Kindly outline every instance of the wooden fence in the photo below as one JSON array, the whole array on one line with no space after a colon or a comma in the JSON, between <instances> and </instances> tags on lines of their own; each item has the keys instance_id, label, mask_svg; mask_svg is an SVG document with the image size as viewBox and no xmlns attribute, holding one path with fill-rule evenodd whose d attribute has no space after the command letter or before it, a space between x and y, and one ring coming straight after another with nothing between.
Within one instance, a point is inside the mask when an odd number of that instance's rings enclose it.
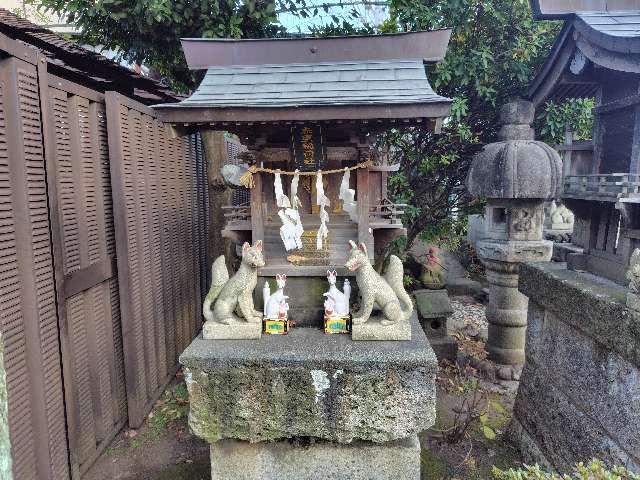
<instances>
[{"instance_id":1,"label":"wooden fence","mask_svg":"<svg viewBox=\"0 0 640 480\"><path fill-rule=\"evenodd\" d=\"M48 71L51 63L37 50L0 34L0 322L3 335L9 399L9 413L14 479L78 479L125 424L139 428L149 410L178 368L177 357L201 328L200 306L206 271L206 190L203 157L198 136L171 138L151 109L119 93L101 91L78 82L78 75L66 77Z\"/></svg>"}]
</instances>

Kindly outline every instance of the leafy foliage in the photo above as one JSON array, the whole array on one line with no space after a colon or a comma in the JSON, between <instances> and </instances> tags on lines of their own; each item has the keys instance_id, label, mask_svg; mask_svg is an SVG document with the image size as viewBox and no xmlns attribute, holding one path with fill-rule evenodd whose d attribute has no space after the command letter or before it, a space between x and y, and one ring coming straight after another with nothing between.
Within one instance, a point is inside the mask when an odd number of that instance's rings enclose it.
<instances>
[{"instance_id":1,"label":"leafy foliage","mask_svg":"<svg viewBox=\"0 0 640 480\"><path fill-rule=\"evenodd\" d=\"M510 415L501 403L495 398L481 384L474 369L469 366L463 368L456 364L444 361L440 365L441 370L438 375L437 380L440 389L448 394L457 398L457 404L452 408L453 416L449 427L440 431L442 439L448 443L457 443L469 437L476 429L488 440L495 440L502 426L508 422ZM486 358L486 352L483 345L472 345L475 343L460 334L455 338L460 346L479 358Z\"/></svg>"},{"instance_id":2,"label":"leafy foliage","mask_svg":"<svg viewBox=\"0 0 640 480\"><path fill-rule=\"evenodd\" d=\"M543 471L538 465L532 466L525 465L523 469L511 469L504 471L494 466L492 473L497 480L640 480L640 476L629 471L625 468L619 466L608 469L602 461L595 459L585 465L583 462L577 464L571 474L560 475Z\"/></svg>"},{"instance_id":3,"label":"leafy foliage","mask_svg":"<svg viewBox=\"0 0 640 480\"><path fill-rule=\"evenodd\" d=\"M546 104L543 110L536 119L537 131L542 140L552 145L563 143L565 132L565 125L569 124L572 130L573 140L586 140L591 139L594 119L593 112L595 105L595 99L591 98L583 99L569 99L561 103L551 101Z\"/></svg>"},{"instance_id":4,"label":"leafy foliage","mask_svg":"<svg viewBox=\"0 0 640 480\"><path fill-rule=\"evenodd\" d=\"M482 2L471 0L391 0L392 18L398 31L453 27L453 31L446 59L430 70L429 77L435 92L453 99L451 116L445 121L440 136L412 128L392 132L384 140L392 157L401 164L401 171L391 179L391 187L398 200L410 204L407 215L409 247L419 235L429 240L447 235L466 214L479 211L481 205L472 203L463 185L473 156L485 144L494 140L498 129L497 108L510 99L524 93L537 68L545 58L558 30L558 23L533 21L528 0L493 0ZM458 213L454 218L450 213L454 211Z\"/></svg>"},{"instance_id":5,"label":"leafy foliage","mask_svg":"<svg viewBox=\"0 0 640 480\"><path fill-rule=\"evenodd\" d=\"M379 145L390 152L391 160L401 164L401 171L391 179L391 191L400 202L408 203L406 223L409 228L406 245L409 249L419 235L427 239L447 236L452 231L460 232L459 220L482 207L471 202L463 184L472 158L485 143L494 141L498 129L497 108L506 101L523 93L537 68L545 58L559 28L559 23L533 21L528 0L389 0L391 18L375 28L358 19L356 10L314 30L313 35L348 35L379 32L386 33L426 29L453 28L446 60L428 70L435 91L453 99L451 115L444 123L441 136L413 128L398 129L383 137ZM220 37L251 38L286 35L277 22L277 13L287 11L306 18L330 11L327 4L320 5L301 0L27 0L43 9L63 15L83 32L81 41L122 52L123 59L151 66L181 92L193 88L198 81L186 67L179 40L185 37ZM567 116L576 120L580 137L587 129L584 116L589 102L576 102L569 106L550 104L539 119L544 137L556 141L562 134Z\"/></svg>"},{"instance_id":6,"label":"leafy foliage","mask_svg":"<svg viewBox=\"0 0 640 480\"><path fill-rule=\"evenodd\" d=\"M67 21L75 23L82 33L80 41L93 45L99 45L122 53L123 59L152 67L171 83L177 90L184 91L194 86L197 82L187 68L180 44L180 38L193 37L215 38L219 37L240 38L255 38L280 35L281 30L276 24L276 3L272 0L197 0L29 0L31 4L39 5L42 10L54 12L65 17ZM278 5L284 8L295 2L284 0Z\"/></svg>"}]
</instances>

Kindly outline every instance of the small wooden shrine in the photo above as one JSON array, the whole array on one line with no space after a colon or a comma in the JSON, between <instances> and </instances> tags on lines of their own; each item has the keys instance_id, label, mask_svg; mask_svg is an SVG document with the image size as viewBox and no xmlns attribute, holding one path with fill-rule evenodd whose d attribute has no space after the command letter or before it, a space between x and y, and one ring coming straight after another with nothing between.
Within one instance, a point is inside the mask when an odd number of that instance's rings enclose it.
<instances>
[{"instance_id":1,"label":"small wooden shrine","mask_svg":"<svg viewBox=\"0 0 640 480\"><path fill-rule=\"evenodd\" d=\"M567 145L562 147L564 180L563 201L576 214L572 241L577 251L583 250L585 254L575 254L566 260L578 268L626 284L624 276L632 250L640 245L640 117L637 112L640 105L640 11L635 1L620 0L615 6L609 2L573 2L569 8L556 2L541 0L531 2L537 18L564 18L565 23L545 64L532 84L528 97L539 107L549 100L561 101L570 98L595 98L596 103L593 141L572 144L569 133Z\"/></svg>"},{"instance_id":2,"label":"small wooden shrine","mask_svg":"<svg viewBox=\"0 0 640 480\"><path fill-rule=\"evenodd\" d=\"M325 277L328 269L336 270L340 276L348 275L344 268L349 240L364 242L371 258L404 230L401 220L402 206L393 203L387 193L387 176L398 169L398 165L388 165L384 158L372 158L371 147L378 133L390 128L408 125L437 130L442 119L448 115L451 101L434 93L426 76L425 63L439 62L444 57L450 34L448 30L372 36L255 40L185 39L182 46L190 69L207 69L203 81L190 97L178 103L154 106L163 120L182 132L207 129L222 130L236 134L248 149L245 155L250 167L242 179L250 189L250 202L226 207L227 224L222 234L240 244L264 239L266 265L259 270L259 276L268 277L283 273L290 277ZM300 248L288 249L281 235L284 219L282 215L287 204L298 211L301 228ZM345 188L351 190L351 197L345 198ZM326 204L319 205L318 198L326 198ZM298 185L291 194L292 183Z\"/></svg>"}]
</instances>

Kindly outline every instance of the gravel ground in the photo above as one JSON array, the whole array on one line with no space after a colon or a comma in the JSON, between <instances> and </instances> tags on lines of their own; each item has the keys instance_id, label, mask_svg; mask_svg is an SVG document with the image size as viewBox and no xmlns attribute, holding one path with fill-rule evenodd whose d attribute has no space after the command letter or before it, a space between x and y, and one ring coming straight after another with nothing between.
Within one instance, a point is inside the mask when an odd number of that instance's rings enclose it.
<instances>
[{"instance_id":1,"label":"gravel ground","mask_svg":"<svg viewBox=\"0 0 640 480\"><path fill-rule=\"evenodd\" d=\"M485 313L485 305L470 297L462 296L464 297L451 297L451 303L453 311L451 318L451 327L452 333L460 332L473 339L477 338L486 339L488 324Z\"/></svg>"}]
</instances>

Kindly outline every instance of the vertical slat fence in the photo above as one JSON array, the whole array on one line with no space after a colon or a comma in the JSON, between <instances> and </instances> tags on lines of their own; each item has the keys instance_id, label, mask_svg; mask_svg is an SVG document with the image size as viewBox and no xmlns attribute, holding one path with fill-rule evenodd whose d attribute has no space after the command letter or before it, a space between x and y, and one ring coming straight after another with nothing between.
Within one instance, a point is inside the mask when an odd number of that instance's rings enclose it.
<instances>
[{"instance_id":1,"label":"vertical slat fence","mask_svg":"<svg viewBox=\"0 0 640 480\"><path fill-rule=\"evenodd\" d=\"M9 400L9 415L14 477L18 479L64 479L69 477L69 469L56 304L56 293L48 211L47 184L43 144L39 84L39 67L15 57L10 57L0 61L0 319L4 342Z\"/></svg>"},{"instance_id":2,"label":"vertical slat fence","mask_svg":"<svg viewBox=\"0 0 640 480\"><path fill-rule=\"evenodd\" d=\"M117 262L121 307L129 424L133 427L141 425L147 412L175 373L177 366L177 357L201 328L200 306L202 298L200 278L205 259L200 255L204 248L205 226L202 221L202 171L201 148L197 137L172 138L151 109L114 92L106 92L106 105L116 238Z\"/></svg>"},{"instance_id":3,"label":"vertical slat fence","mask_svg":"<svg viewBox=\"0 0 640 480\"><path fill-rule=\"evenodd\" d=\"M198 136L172 139L150 109L116 94L104 93L51 74L47 61L35 49L0 35L0 323L7 380L13 476L17 480L80 479L123 426L138 427L178 367L177 358L201 327L200 306L206 283L206 174Z\"/></svg>"},{"instance_id":4,"label":"vertical slat fence","mask_svg":"<svg viewBox=\"0 0 640 480\"><path fill-rule=\"evenodd\" d=\"M119 298L115 265L115 244L104 99L103 95L73 83L51 76L47 89L49 103L44 132L49 139L47 160L51 163L49 189L50 204L56 206L50 213L53 231L52 237L55 250L60 252L56 268L57 277L63 280L59 282L58 305L63 371L65 381L67 421L69 433L71 467L76 478L85 471L127 421Z\"/></svg>"}]
</instances>

